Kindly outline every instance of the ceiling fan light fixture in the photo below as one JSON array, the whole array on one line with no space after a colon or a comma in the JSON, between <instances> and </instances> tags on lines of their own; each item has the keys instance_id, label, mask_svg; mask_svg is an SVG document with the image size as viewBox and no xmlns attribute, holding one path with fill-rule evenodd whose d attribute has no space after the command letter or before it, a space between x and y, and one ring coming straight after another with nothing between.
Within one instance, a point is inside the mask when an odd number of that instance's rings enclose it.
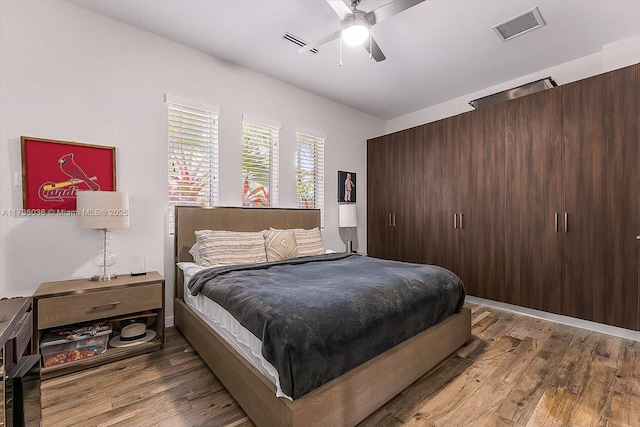
<instances>
[{"instance_id":1,"label":"ceiling fan light fixture","mask_svg":"<svg viewBox=\"0 0 640 427\"><path fill-rule=\"evenodd\" d=\"M347 45L354 46L362 45L369 37L370 29L370 25L365 17L365 13L360 11L354 11L353 14L349 15L343 19L342 23L341 34L342 39Z\"/></svg>"}]
</instances>

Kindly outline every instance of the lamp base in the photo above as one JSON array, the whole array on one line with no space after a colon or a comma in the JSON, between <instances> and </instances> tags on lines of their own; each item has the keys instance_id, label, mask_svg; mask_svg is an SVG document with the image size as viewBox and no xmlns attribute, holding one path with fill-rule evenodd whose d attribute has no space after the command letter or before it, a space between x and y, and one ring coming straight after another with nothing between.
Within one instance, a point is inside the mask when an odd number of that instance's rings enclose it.
<instances>
[{"instance_id":1,"label":"lamp base","mask_svg":"<svg viewBox=\"0 0 640 427\"><path fill-rule=\"evenodd\" d=\"M97 256L93 258L93 263L99 267L97 274L90 278L91 281L102 282L109 281L117 278L116 274L111 273L111 267L115 264L116 260L115 254L111 253L109 246L110 238L110 231L105 228L100 230L102 243L102 250Z\"/></svg>"},{"instance_id":2,"label":"lamp base","mask_svg":"<svg viewBox=\"0 0 640 427\"><path fill-rule=\"evenodd\" d=\"M110 275L103 276L105 275L96 275L90 278L90 281L94 281L101 282L113 280L117 278L118 276L115 274L110 274Z\"/></svg>"},{"instance_id":3,"label":"lamp base","mask_svg":"<svg viewBox=\"0 0 640 427\"><path fill-rule=\"evenodd\" d=\"M346 244L346 252L349 253L353 252L353 242L350 240L348 240Z\"/></svg>"}]
</instances>

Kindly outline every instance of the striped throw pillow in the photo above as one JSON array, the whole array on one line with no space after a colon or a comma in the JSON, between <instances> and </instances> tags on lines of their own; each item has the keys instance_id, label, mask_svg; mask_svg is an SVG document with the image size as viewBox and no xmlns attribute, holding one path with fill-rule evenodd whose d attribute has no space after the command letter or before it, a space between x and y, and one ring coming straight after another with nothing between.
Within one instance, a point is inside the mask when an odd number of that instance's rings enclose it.
<instances>
[{"instance_id":1,"label":"striped throw pillow","mask_svg":"<svg viewBox=\"0 0 640 427\"><path fill-rule=\"evenodd\" d=\"M199 259L199 264L206 267L216 265L248 264L253 263L264 262L267 260L265 248L264 232L242 232L215 230L200 230L195 232L198 245Z\"/></svg>"},{"instance_id":2,"label":"striped throw pillow","mask_svg":"<svg viewBox=\"0 0 640 427\"><path fill-rule=\"evenodd\" d=\"M293 229L298 249L299 256L305 256L318 255L326 253L321 233L318 227L309 230L303 229Z\"/></svg>"}]
</instances>

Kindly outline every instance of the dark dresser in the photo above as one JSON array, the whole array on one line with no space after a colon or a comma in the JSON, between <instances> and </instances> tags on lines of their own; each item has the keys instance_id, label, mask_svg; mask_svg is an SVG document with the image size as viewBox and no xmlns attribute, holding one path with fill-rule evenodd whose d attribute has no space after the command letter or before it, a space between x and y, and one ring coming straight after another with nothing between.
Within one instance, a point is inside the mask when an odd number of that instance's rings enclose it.
<instances>
[{"instance_id":1,"label":"dark dresser","mask_svg":"<svg viewBox=\"0 0 640 427\"><path fill-rule=\"evenodd\" d=\"M32 299L23 297L0 300L0 345L2 349L2 361L0 369L2 373L2 399L0 403L0 425L8 427L39 426L41 418L40 381L40 370L39 355L32 355L33 320L32 311Z\"/></svg>"}]
</instances>

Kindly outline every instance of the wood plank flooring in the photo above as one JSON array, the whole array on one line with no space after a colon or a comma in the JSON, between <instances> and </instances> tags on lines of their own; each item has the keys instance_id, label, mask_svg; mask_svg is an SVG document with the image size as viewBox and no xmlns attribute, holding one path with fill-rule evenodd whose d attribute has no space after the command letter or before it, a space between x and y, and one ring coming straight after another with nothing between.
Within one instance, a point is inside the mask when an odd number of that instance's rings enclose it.
<instances>
[{"instance_id":1,"label":"wood plank flooring","mask_svg":"<svg viewBox=\"0 0 640 427\"><path fill-rule=\"evenodd\" d=\"M473 337L466 345L361 423L362 427L397 426L640 426L640 343L468 303L472 309ZM164 350L61 377L44 381L42 386L43 426L209 426L248 427L253 425L243 412L176 329L167 329L167 343Z\"/></svg>"}]
</instances>

